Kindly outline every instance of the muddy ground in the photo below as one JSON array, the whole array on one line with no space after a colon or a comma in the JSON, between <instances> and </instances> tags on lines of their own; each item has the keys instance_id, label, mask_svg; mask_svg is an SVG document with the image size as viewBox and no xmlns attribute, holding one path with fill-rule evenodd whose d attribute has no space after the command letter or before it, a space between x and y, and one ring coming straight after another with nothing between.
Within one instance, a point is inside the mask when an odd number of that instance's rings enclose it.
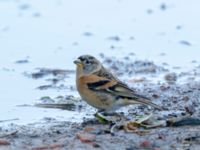
<instances>
[{"instance_id":1,"label":"muddy ground","mask_svg":"<svg viewBox=\"0 0 200 150\"><path fill-rule=\"evenodd\" d=\"M119 78L124 80L129 86L133 88L139 93L151 98L153 102L164 107L165 109L161 111L144 106L129 106L121 110L129 121L135 117L141 115L146 115L152 112L156 117L156 121L163 121L164 123L160 126L148 129L140 126L134 126L129 130L125 130L125 126L118 127L114 130L114 134L110 134L110 129L113 125L100 123L95 117L89 118L85 117L82 122L59 121L55 118L44 118L43 121L26 125L18 125L12 123L5 127L5 126L0 127L0 149L21 149L41 150L52 149L60 150L71 149L113 149L128 150L141 149L164 150L174 149L175 150L196 150L200 149L200 127L199 123L200 113L200 82L198 78L200 74L200 68L197 64L194 69L186 71L179 71L180 68L175 68L173 72L167 67L167 64L157 65L153 62L138 60L133 60L131 56L135 54L131 54L123 59L106 57L105 55L101 54L99 56L106 67L110 68ZM40 79L42 80L45 76L52 75L51 80L48 80L49 84L37 87L39 90L67 88L74 92L76 86L72 85L66 85L63 80L68 77L69 74L74 76L76 71L72 70L51 69L41 68L35 72L31 73L24 73L25 77L30 77L30 80ZM54 107L74 111L78 111L82 110L90 112L90 107L82 101L81 101L79 97L72 95L63 95L56 98L51 98L46 96L41 98L41 102L36 106L43 107ZM175 125L168 122L172 118L187 118L188 120ZM47 106L40 104L52 104Z\"/></svg>"}]
</instances>

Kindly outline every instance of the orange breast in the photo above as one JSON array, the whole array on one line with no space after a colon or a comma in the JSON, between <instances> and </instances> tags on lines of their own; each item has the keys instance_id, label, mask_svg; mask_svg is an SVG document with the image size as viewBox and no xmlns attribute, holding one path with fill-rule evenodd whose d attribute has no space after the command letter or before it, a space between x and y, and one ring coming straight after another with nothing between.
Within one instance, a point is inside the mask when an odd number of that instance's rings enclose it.
<instances>
[{"instance_id":1,"label":"orange breast","mask_svg":"<svg viewBox=\"0 0 200 150\"><path fill-rule=\"evenodd\" d=\"M93 76L81 76L83 77L79 77L77 81L77 88L80 95L83 99L84 100L89 104L94 107L98 109L109 109L107 108L111 107L112 103L112 98L111 96L104 93L102 93L88 89L87 83L92 83L90 82L99 81Z\"/></svg>"}]
</instances>

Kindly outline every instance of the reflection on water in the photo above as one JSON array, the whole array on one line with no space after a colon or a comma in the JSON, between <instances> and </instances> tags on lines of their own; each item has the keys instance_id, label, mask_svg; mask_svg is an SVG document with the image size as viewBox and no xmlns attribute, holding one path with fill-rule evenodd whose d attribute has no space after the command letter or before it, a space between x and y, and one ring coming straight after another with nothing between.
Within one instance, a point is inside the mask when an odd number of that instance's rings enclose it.
<instances>
[{"instance_id":1,"label":"reflection on water","mask_svg":"<svg viewBox=\"0 0 200 150\"><path fill-rule=\"evenodd\" d=\"M0 1L0 49L1 53L0 58L0 91L1 93L0 98L1 102L0 111L0 120L19 118L19 122L25 123L35 121L44 117L55 117L64 119L73 117L80 118L77 112L68 112L60 110L50 110L40 108L28 107L23 108L14 106L25 104L33 104L40 97L46 95L52 96L63 95L71 91L63 90L48 90L42 91L34 89L45 81L29 79L23 76L23 72L30 72L39 67L57 68L74 70L73 59L82 54L88 53L96 56L100 53L104 53L108 56L124 57L131 53L137 54L133 58L136 60L151 60L158 64L163 64L168 68L173 69L173 67L179 68L183 70L189 70L199 65L200 48L198 44L200 43L199 38L200 33L199 29L200 23L197 18L200 12L199 7L199 1L187 1L181 2L177 0L169 1L165 3L151 0L147 1L143 0L139 1L133 0L113 0L109 1L103 0L97 2L92 0L78 1L70 1L56 0L50 1L44 0L16 1L12 0L6 1ZM74 86L74 73L63 83L66 85L70 85ZM24 62L19 60L29 60ZM78 95L75 92L71 94Z\"/></svg>"}]
</instances>

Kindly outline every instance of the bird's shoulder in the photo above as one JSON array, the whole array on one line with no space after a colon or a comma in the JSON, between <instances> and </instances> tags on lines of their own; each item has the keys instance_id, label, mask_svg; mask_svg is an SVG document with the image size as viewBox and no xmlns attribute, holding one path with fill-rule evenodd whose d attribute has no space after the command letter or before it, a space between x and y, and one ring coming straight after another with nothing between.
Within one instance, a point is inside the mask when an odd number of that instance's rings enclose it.
<instances>
[{"instance_id":1,"label":"bird's shoulder","mask_svg":"<svg viewBox=\"0 0 200 150\"><path fill-rule=\"evenodd\" d=\"M117 83L115 82L117 81L113 80L103 77L99 76L95 74L88 74L90 75L86 75L80 76L78 80L79 80L79 83L86 84L87 84L88 87L99 88L103 88L106 84L108 87L108 85L112 86L110 85Z\"/></svg>"},{"instance_id":2,"label":"bird's shoulder","mask_svg":"<svg viewBox=\"0 0 200 150\"><path fill-rule=\"evenodd\" d=\"M101 69L93 73L95 75L100 76L98 77L102 77L112 80L118 80L118 78L106 68L102 66Z\"/></svg>"},{"instance_id":3,"label":"bird's shoulder","mask_svg":"<svg viewBox=\"0 0 200 150\"><path fill-rule=\"evenodd\" d=\"M86 85L87 88L94 91L104 92L108 92L113 94L117 94L127 96L131 96L135 91L127 86L126 84L118 80L115 80L100 76L99 76L95 74L89 74L91 75L86 75L82 76L79 78L81 86L82 85Z\"/></svg>"}]
</instances>

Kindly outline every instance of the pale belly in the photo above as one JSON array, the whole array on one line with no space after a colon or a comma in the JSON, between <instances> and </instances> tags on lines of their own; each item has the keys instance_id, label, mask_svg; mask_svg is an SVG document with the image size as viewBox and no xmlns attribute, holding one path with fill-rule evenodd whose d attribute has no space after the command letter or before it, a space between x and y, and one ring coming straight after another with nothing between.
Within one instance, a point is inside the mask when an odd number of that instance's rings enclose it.
<instances>
[{"instance_id":1,"label":"pale belly","mask_svg":"<svg viewBox=\"0 0 200 150\"><path fill-rule=\"evenodd\" d=\"M113 107L115 103L114 97L108 94L99 93L93 92L89 92L89 94L83 94L79 92L83 100L87 102L90 105L100 110L109 110L113 109Z\"/></svg>"}]
</instances>

